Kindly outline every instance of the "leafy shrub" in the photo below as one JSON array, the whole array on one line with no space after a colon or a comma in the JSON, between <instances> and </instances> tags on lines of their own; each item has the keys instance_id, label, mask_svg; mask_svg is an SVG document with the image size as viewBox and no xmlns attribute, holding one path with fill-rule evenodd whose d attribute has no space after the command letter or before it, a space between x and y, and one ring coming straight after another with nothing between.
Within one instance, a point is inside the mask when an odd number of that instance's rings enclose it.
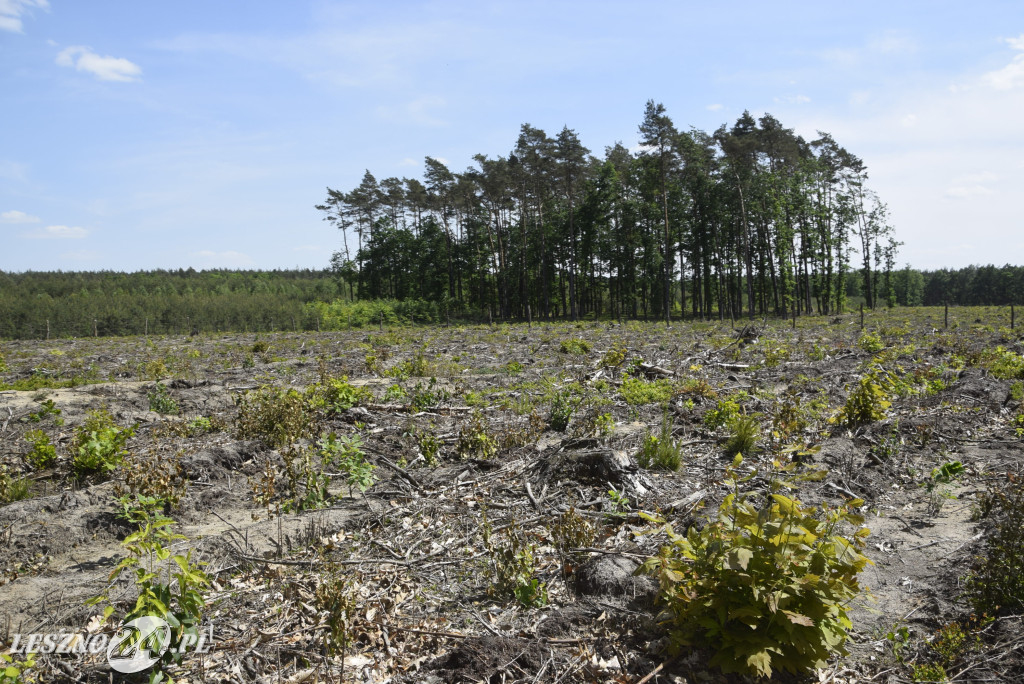
<instances>
[{"instance_id":1,"label":"leafy shrub","mask_svg":"<svg viewBox=\"0 0 1024 684\"><path fill-rule=\"evenodd\" d=\"M28 675L28 671L36 665L35 654L30 652L19 658L14 654L4 653L0 654L0 684L22 684L35 680L34 676L32 679L22 677ZM2 356L0 356L0 364L2 364Z\"/></svg>"},{"instance_id":2,"label":"leafy shrub","mask_svg":"<svg viewBox=\"0 0 1024 684\"><path fill-rule=\"evenodd\" d=\"M127 453L124 447L128 439L134 435L137 424L126 428L116 425L112 416L106 410L100 409L89 412L85 423L75 430L71 445L72 455L72 471L76 479L98 474L103 475L108 474L119 467Z\"/></svg>"},{"instance_id":3,"label":"leafy shrub","mask_svg":"<svg viewBox=\"0 0 1024 684\"><path fill-rule=\"evenodd\" d=\"M111 574L111 582L123 575L133 575L138 594L135 605L123 618L124 623L147 615L165 620L171 629L170 642L150 674L150 682L164 681L167 676L165 669L169 664L181 662L185 649L178 648L186 636L193 645L199 640L199 626L205 604L202 591L209 586L209 579L202 569L203 563L193 561L191 548L186 554L171 555L170 544L185 539L184 535L173 533L170 529L174 521L158 513L153 514L141 509L139 530L127 537L121 544L130 555L121 561ZM90 605L111 601L105 593L88 601ZM109 618L115 608L109 604L104 611L104 618ZM135 644L126 639L121 648L134 648ZM169 559L165 571L157 565Z\"/></svg>"},{"instance_id":4,"label":"leafy shrub","mask_svg":"<svg viewBox=\"0 0 1024 684\"><path fill-rule=\"evenodd\" d=\"M836 417L836 421L846 425L851 428L885 418L885 412L891 405L887 392L879 382L875 372L871 372L861 378L858 382L857 386L850 394L845 405Z\"/></svg>"},{"instance_id":5,"label":"leafy shrub","mask_svg":"<svg viewBox=\"0 0 1024 684\"><path fill-rule=\"evenodd\" d=\"M988 368L993 377L1000 379L1024 379L1024 356L1005 349L999 345L992 354L993 358L989 361Z\"/></svg>"},{"instance_id":6,"label":"leafy shrub","mask_svg":"<svg viewBox=\"0 0 1024 684\"><path fill-rule=\"evenodd\" d=\"M564 432L567 428L573 416L581 401L579 398L574 398L570 391L563 391L555 394L551 400L548 424L554 430L560 432Z\"/></svg>"},{"instance_id":7,"label":"leafy shrub","mask_svg":"<svg viewBox=\"0 0 1024 684\"><path fill-rule=\"evenodd\" d=\"M1018 614L1024 610L1024 481L1013 475L1008 475L1005 483L986 492L981 501L981 512L989 521L990 530L985 540L985 552L977 558L973 569L966 582L966 596L977 614L997 615Z\"/></svg>"},{"instance_id":8,"label":"leafy shrub","mask_svg":"<svg viewBox=\"0 0 1024 684\"><path fill-rule=\"evenodd\" d=\"M488 593L502 597L514 598L525 607L538 607L548 604L548 594L546 586L536 577L537 565L534 555L535 547L526 540L525 533L514 524L507 528L501 540L495 539L490 523L485 516L482 527L483 541L489 559L488 570L492 583Z\"/></svg>"},{"instance_id":9,"label":"leafy shrub","mask_svg":"<svg viewBox=\"0 0 1024 684\"><path fill-rule=\"evenodd\" d=\"M522 373L524 369L523 364L517 361L511 361L505 365L504 369L507 375L514 377Z\"/></svg>"},{"instance_id":10,"label":"leafy shrub","mask_svg":"<svg viewBox=\"0 0 1024 684\"><path fill-rule=\"evenodd\" d=\"M722 399L717 402L715 407L707 412L704 417L704 425L710 429L717 429L725 426L729 424L740 415L740 405L733 399Z\"/></svg>"},{"instance_id":11,"label":"leafy shrub","mask_svg":"<svg viewBox=\"0 0 1024 684\"><path fill-rule=\"evenodd\" d=\"M2 349L0 349L0 372L7 372L8 368Z\"/></svg>"},{"instance_id":12,"label":"leafy shrub","mask_svg":"<svg viewBox=\"0 0 1024 684\"><path fill-rule=\"evenodd\" d=\"M56 448L50 441L49 436L42 430L37 429L30 431L25 434L25 440L32 444L32 450L24 457L33 470L42 470L51 466L56 460Z\"/></svg>"},{"instance_id":13,"label":"leafy shrub","mask_svg":"<svg viewBox=\"0 0 1024 684\"><path fill-rule=\"evenodd\" d=\"M725 454L731 457L740 454L752 455L757 447L760 436L760 426L755 416L735 416L730 420L728 425L731 433L725 444Z\"/></svg>"},{"instance_id":14,"label":"leafy shrub","mask_svg":"<svg viewBox=\"0 0 1024 684\"><path fill-rule=\"evenodd\" d=\"M481 413L475 411L469 421L460 429L456 449L461 458L470 458L489 459L497 453L497 440L488 433L485 419Z\"/></svg>"},{"instance_id":15,"label":"leafy shrub","mask_svg":"<svg viewBox=\"0 0 1024 684\"><path fill-rule=\"evenodd\" d=\"M256 354L264 354L268 352L270 348L269 343L263 340L256 340L250 349L251 353Z\"/></svg>"},{"instance_id":16,"label":"leafy shrub","mask_svg":"<svg viewBox=\"0 0 1024 684\"><path fill-rule=\"evenodd\" d=\"M241 439L258 439L273 448L281 448L309 435L313 421L313 417L307 408L307 402L303 395L293 389L282 389L270 387L264 387L236 398L239 409L235 427L237 437Z\"/></svg>"},{"instance_id":17,"label":"leafy shrub","mask_svg":"<svg viewBox=\"0 0 1024 684\"><path fill-rule=\"evenodd\" d=\"M561 342L558 350L562 353L580 356L590 353L592 348L589 342L580 338L570 338Z\"/></svg>"},{"instance_id":18,"label":"leafy shrub","mask_svg":"<svg viewBox=\"0 0 1024 684\"><path fill-rule=\"evenodd\" d=\"M212 432L216 430L214 423L209 417L203 416L197 416L188 422L186 426L188 436L198 436Z\"/></svg>"},{"instance_id":19,"label":"leafy shrub","mask_svg":"<svg viewBox=\"0 0 1024 684\"><path fill-rule=\"evenodd\" d=\"M31 490L29 478L23 478L12 477L6 465L0 465L0 503L8 503L25 499L31 495Z\"/></svg>"},{"instance_id":20,"label":"leafy shrub","mask_svg":"<svg viewBox=\"0 0 1024 684\"><path fill-rule=\"evenodd\" d=\"M872 354L876 354L882 351L885 347L885 343L877 333L871 332L863 332L857 344L865 351Z\"/></svg>"},{"instance_id":21,"label":"leafy shrub","mask_svg":"<svg viewBox=\"0 0 1024 684\"><path fill-rule=\"evenodd\" d=\"M166 386L162 383L157 383L154 388L148 395L149 406L150 410L163 415L176 415L179 411L179 407L177 403L170 394Z\"/></svg>"},{"instance_id":22,"label":"leafy shrub","mask_svg":"<svg viewBox=\"0 0 1024 684\"><path fill-rule=\"evenodd\" d=\"M674 472L678 470L682 462L682 449L677 441L672 438L672 424L667 412L663 417L661 428L659 435L648 434L644 439L640 451L637 455L637 461L640 466L646 469L658 468Z\"/></svg>"},{"instance_id":23,"label":"leafy shrub","mask_svg":"<svg viewBox=\"0 0 1024 684\"><path fill-rule=\"evenodd\" d=\"M172 456L158 452L147 455L132 455L126 460L123 470L123 482L116 484L114 488L115 495L122 506L143 500L152 501L160 512L166 512L179 507L181 500L187 492L189 482L182 464L180 452Z\"/></svg>"},{"instance_id":24,"label":"leafy shrub","mask_svg":"<svg viewBox=\"0 0 1024 684\"><path fill-rule=\"evenodd\" d=\"M619 391L626 403L633 406L655 403L663 403L670 400L674 392L672 382L666 379L661 379L650 382L635 377L625 377L622 382Z\"/></svg>"},{"instance_id":25,"label":"leafy shrub","mask_svg":"<svg viewBox=\"0 0 1024 684\"><path fill-rule=\"evenodd\" d=\"M628 351L624 345L618 344L604 354L601 360L601 366L608 368L618 368L622 366L626 359Z\"/></svg>"},{"instance_id":26,"label":"leafy shrub","mask_svg":"<svg viewBox=\"0 0 1024 684\"><path fill-rule=\"evenodd\" d=\"M334 467L341 471L346 476L346 483L350 490L356 488L362 492L369 488L376 480L373 474L375 466L365 461L365 455L362 449L363 444L358 435L347 437L343 436L339 437L331 433L319 441L319 454L324 465Z\"/></svg>"},{"instance_id":27,"label":"leafy shrub","mask_svg":"<svg viewBox=\"0 0 1024 684\"><path fill-rule=\"evenodd\" d=\"M837 509L804 506L797 500L775 493L760 507L739 492L737 468L741 460L738 456L727 472L727 482L733 490L720 505L718 518L699 530L694 525L684 538L666 527L671 543L642 565L644 571L659 576L659 600L666 608L664 617L669 627L672 651L684 646L704 646L715 652L709 663L726 671L770 677L774 669L800 673L825 665L830 654L848 655L844 645L851 622L848 616L848 603L861 592L857 576L870 561L861 553L868 533L862 518L851 511L864 503L856 499ZM859 528L850 538L842 536L838 530L844 522Z\"/></svg>"},{"instance_id":28,"label":"leafy shrub","mask_svg":"<svg viewBox=\"0 0 1024 684\"><path fill-rule=\"evenodd\" d=\"M311 390L314 398L313 405L320 406L326 410L329 415L339 413L359 405L371 402L374 398L372 393L367 387L356 387L349 383L346 376L341 378L329 378L324 383L313 386Z\"/></svg>"},{"instance_id":29,"label":"leafy shrub","mask_svg":"<svg viewBox=\"0 0 1024 684\"><path fill-rule=\"evenodd\" d=\"M59 416L63 411L56 407L55 403L50 398L40 402L40 408L33 412L29 413L27 417L23 420L34 423L39 423L49 415ZM62 419L56 419L57 424L62 424Z\"/></svg>"}]
</instances>

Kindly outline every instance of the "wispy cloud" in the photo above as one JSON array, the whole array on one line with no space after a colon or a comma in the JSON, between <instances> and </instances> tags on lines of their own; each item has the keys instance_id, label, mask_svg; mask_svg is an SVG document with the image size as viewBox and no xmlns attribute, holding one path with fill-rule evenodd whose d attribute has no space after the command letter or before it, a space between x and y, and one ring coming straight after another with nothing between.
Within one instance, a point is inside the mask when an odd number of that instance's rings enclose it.
<instances>
[{"instance_id":1,"label":"wispy cloud","mask_svg":"<svg viewBox=\"0 0 1024 684\"><path fill-rule=\"evenodd\" d=\"M76 226L56 225L47 226L35 229L24 234L24 237L35 239L81 239L86 237L90 232L84 228Z\"/></svg>"},{"instance_id":2,"label":"wispy cloud","mask_svg":"<svg viewBox=\"0 0 1024 684\"><path fill-rule=\"evenodd\" d=\"M388 106L378 107L378 113L383 117L401 123L412 124L424 126L441 126L447 123L444 119L439 118L434 112L445 107L447 102L439 96L427 95L394 107Z\"/></svg>"},{"instance_id":3,"label":"wispy cloud","mask_svg":"<svg viewBox=\"0 0 1024 684\"><path fill-rule=\"evenodd\" d=\"M710 111L719 111L723 109L723 105L718 103L713 103L715 104L710 104L706 106L706 109Z\"/></svg>"},{"instance_id":4,"label":"wispy cloud","mask_svg":"<svg viewBox=\"0 0 1024 684\"><path fill-rule=\"evenodd\" d=\"M40 218L17 210L13 210L0 213L0 223L15 224L23 224L36 223L40 222Z\"/></svg>"},{"instance_id":5,"label":"wispy cloud","mask_svg":"<svg viewBox=\"0 0 1024 684\"><path fill-rule=\"evenodd\" d=\"M47 0L0 0L0 30L18 33L23 33L23 24L21 17L32 9L37 8L45 10L49 10L49 5Z\"/></svg>"},{"instance_id":6,"label":"wispy cloud","mask_svg":"<svg viewBox=\"0 0 1024 684\"><path fill-rule=\"evenodd\" d=\"M136 81L140 79L142 72L140 67L127 59L108 56L100 56L86 46L70 46L59 52L56 58L56 64L92 74L100 80L126 82Z\"/></svg>"},{"instance_id":7,"label":"wispy cloud","mask_svg":"<svg viewBox=\"0 0 1024 684\"><path fill-rule=\"evenodd\" d=\"M1005 39L1012 49L1021 53L1015 56L1009 64L1002 68L985 74L984 81L989 85L998 90L1010 90L1024 85L1024 34L1018 37Z\"/></svg>"}]
</instances>

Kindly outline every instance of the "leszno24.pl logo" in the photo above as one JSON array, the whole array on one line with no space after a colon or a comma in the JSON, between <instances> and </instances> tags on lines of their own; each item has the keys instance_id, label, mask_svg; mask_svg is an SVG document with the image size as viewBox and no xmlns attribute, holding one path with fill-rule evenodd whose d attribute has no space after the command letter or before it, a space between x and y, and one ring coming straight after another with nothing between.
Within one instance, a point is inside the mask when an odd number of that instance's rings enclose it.
<instances>
[{"instance_id":1,"label":"leszno24.pl logo","mask_svg":"<svg viewBox=\"0 0 1024 684\"><path fill-rule=\"evenodd\" d=\"M112 669L118 672L127 674L140 672L153 666L169 651L182 654L191 653L208 653L212 647L212 624L202 634L183 634L179 644L172 646L172 629L163 619L153 616L143 616L122 624L114 634L49 633L15 634L10 649L10 653L24 653L68 655L105 654Z\"/></svg>"}]
</instances>

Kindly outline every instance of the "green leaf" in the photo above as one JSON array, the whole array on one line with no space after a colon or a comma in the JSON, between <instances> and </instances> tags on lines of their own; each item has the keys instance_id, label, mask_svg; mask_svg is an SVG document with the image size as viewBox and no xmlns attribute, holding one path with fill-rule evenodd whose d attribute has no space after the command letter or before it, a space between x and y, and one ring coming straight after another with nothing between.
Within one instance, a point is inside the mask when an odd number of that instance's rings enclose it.
<instances>
[{"instance_id":1,"label":"green leaf","mask_svg":"<svg viewBox=\"0 0 1024 684\"><path fill-rule=\"evenodd\" d=\"M734 548L728 553L726 567L734 570L738 569L747 570L749 563L753 557L753 553L749 548Z\"/></svg>"}]
</instances>

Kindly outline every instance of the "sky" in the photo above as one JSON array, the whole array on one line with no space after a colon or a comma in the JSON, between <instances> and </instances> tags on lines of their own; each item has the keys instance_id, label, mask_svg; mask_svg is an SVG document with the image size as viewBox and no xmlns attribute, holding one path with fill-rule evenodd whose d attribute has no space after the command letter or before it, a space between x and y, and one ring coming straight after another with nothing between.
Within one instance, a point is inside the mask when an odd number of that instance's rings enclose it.
<instances>
[{"instance_id":1,"label":"sky","mask_svg":"<svg viewBox=\"0 0 1024 684\"><path fill-rule=\"evenodd\" d=\"M596 156L618 141L632 148L647 100L661 102L678 129L715 130L748 110L755 116L769 113L810 141L824 130L867 165L870 185L888 205L901 250L898 261L927 269L983 264L1024 264L1024 225L1019 199L1024 188L1024 4L1020 0L807 2L606 1L277 1L0 0L0 270L136 270L160 268L324 268L342 239L315 208L330 187L348 192L369 169L376 177L422 177L424 156L443 159L454 172L472 165L473 154L508 155L524 122L554 134L568 125Z\"/></svg>"}]
</instances>

